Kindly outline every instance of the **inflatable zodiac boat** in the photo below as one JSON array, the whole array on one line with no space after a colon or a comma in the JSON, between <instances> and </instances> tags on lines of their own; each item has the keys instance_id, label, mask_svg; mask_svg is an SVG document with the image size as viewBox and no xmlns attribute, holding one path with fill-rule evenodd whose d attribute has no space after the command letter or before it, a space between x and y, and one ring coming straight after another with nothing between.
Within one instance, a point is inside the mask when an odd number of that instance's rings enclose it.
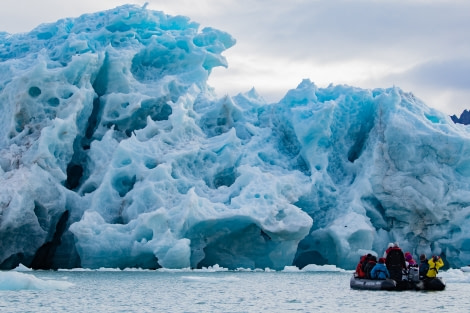
<instances>
[{"instance_id":1,"label":"inflatable zodiac boat","mask_svg":"<svg viewBox=\"0 0 470 313\"><path fill-rule=\"evenodd\" d=\"M353 274L350 281L350 286L352 289L367 290L429 290L440 291L445 289L445 282L439 277L431 278L427 278L419 281L403 280L397 283L394 279L376 280L355 277Z\"/></svg>"}]
</instances>

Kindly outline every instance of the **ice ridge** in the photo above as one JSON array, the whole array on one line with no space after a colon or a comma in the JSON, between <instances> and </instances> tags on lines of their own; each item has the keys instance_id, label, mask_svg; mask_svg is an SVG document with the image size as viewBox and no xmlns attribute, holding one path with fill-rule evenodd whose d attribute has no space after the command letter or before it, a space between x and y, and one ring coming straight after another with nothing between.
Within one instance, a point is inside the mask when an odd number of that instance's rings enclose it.
<instances>
[{"instance_id":1,"label":"ice ridge","mask_svg":"<svg viewBox=\"0 0 470 313\"><path fill-rule=\"evenodd\" d=\"M288 92L279 103L268 104L254 89L234 96L218 97L206 81L214 67L227 65L223 52L236 43L228 33L211 28L199 29L199 25L182 16L172 16L130 4L110 10L40 25L29 33L17 34L0 33L0 182L0 269L12 269L21 263L31 268L127 268L199 268L219 265L225 268L263 268L282 269L289 265L333 264L343 268L353 268L362 253L374 251L381 254L388 242L398 241L404 249L415 254L440 254L448 265L456 267L470 263L470 137L466 126L454 124L448 116L427 106L411 94L396 88L367 90L343 85L320 88L307 79Z\"/></svg>"}]
</instances>

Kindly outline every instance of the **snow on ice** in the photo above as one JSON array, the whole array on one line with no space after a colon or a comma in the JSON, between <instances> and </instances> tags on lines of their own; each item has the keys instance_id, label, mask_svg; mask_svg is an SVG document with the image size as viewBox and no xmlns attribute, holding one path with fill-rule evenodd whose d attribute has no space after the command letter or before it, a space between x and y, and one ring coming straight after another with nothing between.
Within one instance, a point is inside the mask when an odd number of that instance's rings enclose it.
<instances>
[{"instance_id":1,"label":"snow on ice","mask_svg":"<svg viewBox=\"0 0 470 313\"><path fill-rule=\"evenodd\" d=\"M413 253L440 254L451 267L459 267L470 263L470 135L466 126L454 124L448 116L427 106L411 94L396 88L366 90L343 85L320 88L307 79L288 92L279 103L266 103L255 89L233 96L218 97L207 81L213 67L228 65L221 53L236 43L228 33L211 28L200 29L198 24L183 16L170 16L141 7L126 5L110 10L40 25L29 33L14 34L0 33L0 183L0 269L13 269L21 263L32 268L161 268L200 268L218 265L227 268L264 268L281 269L293 265L301 268L309 264L330 264L349 269L354 267L362 253L373 251L381 254L388 242L398 241L403 249Z\"/></svg>"}]
</instances>

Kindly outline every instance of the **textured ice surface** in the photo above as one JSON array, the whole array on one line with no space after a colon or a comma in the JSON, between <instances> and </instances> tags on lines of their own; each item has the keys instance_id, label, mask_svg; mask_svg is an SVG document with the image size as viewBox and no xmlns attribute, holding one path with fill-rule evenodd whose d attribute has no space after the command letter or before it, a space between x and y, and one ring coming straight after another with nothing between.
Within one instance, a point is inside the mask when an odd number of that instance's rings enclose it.
<instances>
[{"instance_id":1,"label":"textured ice surface","mask_svg":"<svg viewBox=\"0 0 470 313\"><path fill-rule=\"evenodd\" d=\"M14 268L20 263L33 268L115 267L170 268L198 268L218 265L228 268L283 268L291 265L330 264L352 269L362 253L373 250L381 254L388 242L398 241L403 248L414 253L441 254L450 266L470 264L470 137L467 128L397 88L365 90L348 86L319 87L305 79L278 103L268 104L253 90L233 96L218 98L206 82L212 68L228 65L221 53L236 43L228 33L210 28L201 29L186 17L169 15L135 6L123 6L111 10L41 25L29 33L19 34L0 33L0 184L0 268Z\"/></svg>"}]
</instances>

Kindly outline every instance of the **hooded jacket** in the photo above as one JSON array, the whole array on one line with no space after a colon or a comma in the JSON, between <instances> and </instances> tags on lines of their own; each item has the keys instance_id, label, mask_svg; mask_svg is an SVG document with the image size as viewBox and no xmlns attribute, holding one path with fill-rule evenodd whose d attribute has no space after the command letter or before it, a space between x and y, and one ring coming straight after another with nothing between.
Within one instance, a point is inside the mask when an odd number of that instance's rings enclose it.
<instances>
[{"instance_id":1,"label":"hooded jacket","mask_svg":"<svg viewBox=\"0 0 470 313\"><path fill-rule=\"evenodd\" d=\"M390 277L389 271L388 270L385 265L386 264L381 263L377 263L371 271L370 275L372 279L385 279Z\"/></svg>"},{"instance_id":2,"label":"hooded jacket","mask_svg":"<svg viewBox=\"0 0 470 313\"><path fill-rule=\"evenodd\" d=\"M429 269L426 276L432 278L436 277L439 269L443 266L444 266L444 263L440 257L436 260L438 261L434 261L434 258L430 258L428 261L429 267Z\"/></svg>"}]
</instances>

